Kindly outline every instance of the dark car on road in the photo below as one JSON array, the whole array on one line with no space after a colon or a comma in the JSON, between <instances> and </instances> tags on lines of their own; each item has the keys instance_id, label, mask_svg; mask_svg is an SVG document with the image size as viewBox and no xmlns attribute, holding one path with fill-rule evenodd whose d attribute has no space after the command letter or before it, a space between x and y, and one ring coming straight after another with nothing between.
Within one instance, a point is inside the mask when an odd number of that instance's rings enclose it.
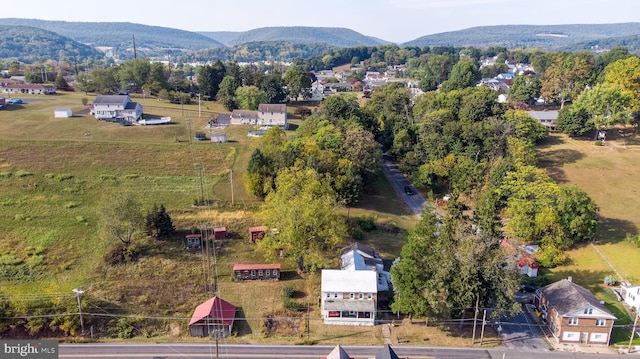
<instances>
[{"instance_id":1,"label":"dark car on road","mask_svg":"<svg viewBox=\"0 0 640 359\"><path fill-rule=\"evenodd\" d=\"M415 193L411 187L409 186L405 186L404 188L404 192L408 195L413 195Z\"/></svg>"},{"instance_id":2,"label":"dark car on road","mask_svg":"<svg viewBox=\"0 0 640 359\"><path fill-rule=\"evenodd\" d=\"M523 292L535 292L537 288L537 287L530 284L522 284L520 287L520 291Z\"/></svg>"}]
</instances>

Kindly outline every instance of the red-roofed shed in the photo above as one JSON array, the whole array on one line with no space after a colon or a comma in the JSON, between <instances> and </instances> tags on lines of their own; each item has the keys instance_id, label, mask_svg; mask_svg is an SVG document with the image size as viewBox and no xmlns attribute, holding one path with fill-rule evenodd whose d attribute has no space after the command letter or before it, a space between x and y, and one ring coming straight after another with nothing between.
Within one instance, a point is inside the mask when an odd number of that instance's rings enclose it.
<instances>
[{"instance_id":1,"label":"red-roofed shed","mask_svg":"<svg viewBox=\"0 0 640 359\"><path fill-rule=\"evenodd\" d=\"M225 338L230 335L236 312L236 307L216 296L215 296L205 302L197 306L193 314L189 323L190 331L190 335L196 337L203 337L213 335L219 338Z\"/></svg>"},{"instance_id":2,"label":"red-roofed shed","mask_svg":"<svg viewBox=\"0 0 640 359\"><path fill-rule=\"evenodd\" d=\"M258 226L256 227L251 227L249 228L250 236L251 241L255 243L256 241L261 239L264 238L265 234L266 234L267 228L266 226Z\"/></svg>"},{"instance_id":3,"label":"red-roofed shed","mask_svg":"<svg viewBox=\"0 0 640 359\"><path fill-rule=\"evenodd\" d=\"M200 234L188 234L185 236L187 249L200 248L201 248L202 244L202 235Z\"/></svg>"},{"instance_id":4,"label":"red-roofed shed","mask_svg":"<svg viewBox=\"0 0 640 359\"><path fill-rule=\"evenodd\" d=\"M214 228L214 238L217 240L225 239L228 236L227 229L226 227L218 227Z\"/></svg>"},{"instance_id":5,"label":"red-roofed shed","mask_svg":"<svg viewBox=\"0 0 640 359\"><path fill-rule=\"evenodd\" d=\"M281 264L235 264L233 268L234 276L234 280L242 281L243 280L269 280L278 281L280 277L280 272Z\"/></svg>"}]
</instances>

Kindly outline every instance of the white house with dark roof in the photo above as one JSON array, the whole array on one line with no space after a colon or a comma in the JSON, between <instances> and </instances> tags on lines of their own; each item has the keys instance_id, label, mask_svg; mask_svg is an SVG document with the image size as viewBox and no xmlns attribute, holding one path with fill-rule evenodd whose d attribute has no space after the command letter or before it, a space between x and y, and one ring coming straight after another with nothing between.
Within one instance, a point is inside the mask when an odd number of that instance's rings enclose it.
<instances>
[{"instance_id":1,"label":"white house with dark roof","mask_svg":"<svg viewBox=\"0 0 640 359\"><path fill-rule=\"evenodd\" d=\"M99 95L96 98L90 108L90 113L98 120L110 122L117 122L123 124L131 124L141 118L143 113L143 108L138 102L133 102L129 96L125 95Z\"/></svg>"},{"instance_id":2,"label":"white house with dark roof","mask_svg":"<svg viewBox=\"0 0 640 359\"><path fill-rule=\"evenodd\" d=\"M324 324L342 325L373 326L375 323L377 304L377 273L373 271L352 271L324 269L321 275L321 308Z\"/></svg>"},{"instance_id":3,"label":"white house with dark roof","mask_svg":"<svg viewBox=\"0 0 640 359\"><path fill-rule=\"evenodd\" d=\"M346 271L374 271L377 275L377 292L384 292L389 290L389 285L391 282L391 276L389 270L391 262L385 263L377 251L358 242L356 242L342 249L341 252L341 256L340 269Z\"/></svg>"},{"instance_id":4,"label":"white house with dark roof","mask_svg":"<svg viewBox=\"0 0 640 359\"><path fill-rule=\"evenodd\" d=\"M260 104L257 111L249 110L233 110L230 119L230 124L235 125L245 125L266 126L270 127L274 126L278 126L283 129L288 128L287 108L285 104Z\"/></svg>"}]
</instances>

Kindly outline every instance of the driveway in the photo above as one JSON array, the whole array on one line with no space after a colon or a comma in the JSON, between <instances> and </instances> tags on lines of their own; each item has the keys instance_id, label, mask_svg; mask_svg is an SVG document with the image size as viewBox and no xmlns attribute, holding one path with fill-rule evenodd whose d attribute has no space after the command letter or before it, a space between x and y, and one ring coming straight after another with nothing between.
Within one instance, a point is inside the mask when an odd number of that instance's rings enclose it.
<instances>
[{"instance_id":1,"label":"driveway","mask_svg":"<svg viewBox=\"0 0 640 359\"><path fill-rule=\"evenodd\" d=\"M383 155L383 172L399 196L405 204L418 218L426 204L426 200L421 195L399 169L396 163L387 155ZM411 191L404 191L406 187ZM406 192L412 193L410 195Z\"/></svg>"},{"instance_id":2,"label":"driveway","mask_svg":"<svg viewBox=\"0 0 640 359\"><path fill-rule=\"evenodd\" d=\"M496 328L501 330L499 330L502 341L504 347L511 349L522 351L549 351L549 347L538 327L532 320L527 313L521 310L512 318L503 318Z\"/></svg>"}]
</instances>

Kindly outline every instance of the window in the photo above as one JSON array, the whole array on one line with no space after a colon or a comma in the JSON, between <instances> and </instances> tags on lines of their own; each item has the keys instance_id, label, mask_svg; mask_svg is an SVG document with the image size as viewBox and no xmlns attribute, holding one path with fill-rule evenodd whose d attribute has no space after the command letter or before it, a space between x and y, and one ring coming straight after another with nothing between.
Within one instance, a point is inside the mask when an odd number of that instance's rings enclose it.
<instances>
[{"instance_id":1,"label":"window","mask_svg":"<svg viewBox=\"0 0 640 359\"><path fill-rule=\"evenodd\" d=\"M606 319L596 319L596 326L602 327L606 326Z\"/></svg>"},{"instance_id":2,"label":"window","mask_svg":"<svg viewBox=\"0 0 640 359\"><path fill-rule=\"evenodd\" d=\"M256 276L256 271L255 270L251 270L251 276L252 278Z\"/></svg>"},{"instance_id":3,"label":"window","mask_svg":"<svg viewBox=\"0 0 640 359\"><path fill-rule=\"evenodd\" d=\"M372 294L370 293L367 294L367 299L370 300L372 299Z\"/></svg>"},{"instance_id":4,"label":"window","mask_svg":"<svg viewBox=\"0 0 640 359\"><path fill-rule=\"evenodd\" d=\"M593 312L593 308L585 308L584 310L584 314L592 314Z\"/></svg>"},{"instance_id":5,"label":"window","mask_svg":"<svg viewBox=\"0 0 640 359\"><path fill-rule=\"evenodd\" d=\"M268 269L266 270L265 271L265 276L269 277L270 275L270 270Z\"/></svg>"},{"instance_id":6,"label":"window","mask_svg":"<svg viewBox=\"0 0 640 359\"><path fill-rule=\"evenodd\" d=\"M364 294L363 293L359 293L358 295L358 299L362 300L364 298Z\"/></svg>"},{"instance_id":7,"label":"window","mask_svg":"<svg viewBox=\"0 0 640 359\"><path fill-rule=\"evenodd\" d=\"M355 294L354 293L350 293L350 297L349 295L350 299L354 299L355 298Z\"/></svg>"},{"instance_id":8,"label":"window","mask_svg":"<svg viewBox=\"0 0 640 359\"><path fill-rule=\"evenodd\" d=\"M340 317L340 312L338 311L329 311L328 313L328 317Z\"/></svg>"},{"instance_id":9,"label":"window","mask_svg":"<svg viewBox=\"0 0 640 359\"><path fill-rule=\"evenodd\" d=\"M335 293L333 294L334 298L338 298L338 293Z\"/></svg>"},{"instance_id":10,"label":"window","mask_svg":"<svg viewBox=\"0 0 640 359\"><path fill-rule=\"evenodd\" d=\"M327 292L326 294L326 298L330 298L331 294Z\"/></svg>"},{"instance_id":11,"label":"window","mask_svg":"<svg viewBox=\"0 0 640 359\"><path fill-rule=\"evenodd\" d=\"M263 270L258 270L258 276L263 276Z\"/></svg>"},{"instance_id":12,"label":"window","mask_svg":"<svg viewBox=\"0 0 640 359\"><path fill-rule=\"evenodd\" d=\"M572 317L568 319L568 325L578 325L578 318Z\"/></svg>"}]
</instances>

